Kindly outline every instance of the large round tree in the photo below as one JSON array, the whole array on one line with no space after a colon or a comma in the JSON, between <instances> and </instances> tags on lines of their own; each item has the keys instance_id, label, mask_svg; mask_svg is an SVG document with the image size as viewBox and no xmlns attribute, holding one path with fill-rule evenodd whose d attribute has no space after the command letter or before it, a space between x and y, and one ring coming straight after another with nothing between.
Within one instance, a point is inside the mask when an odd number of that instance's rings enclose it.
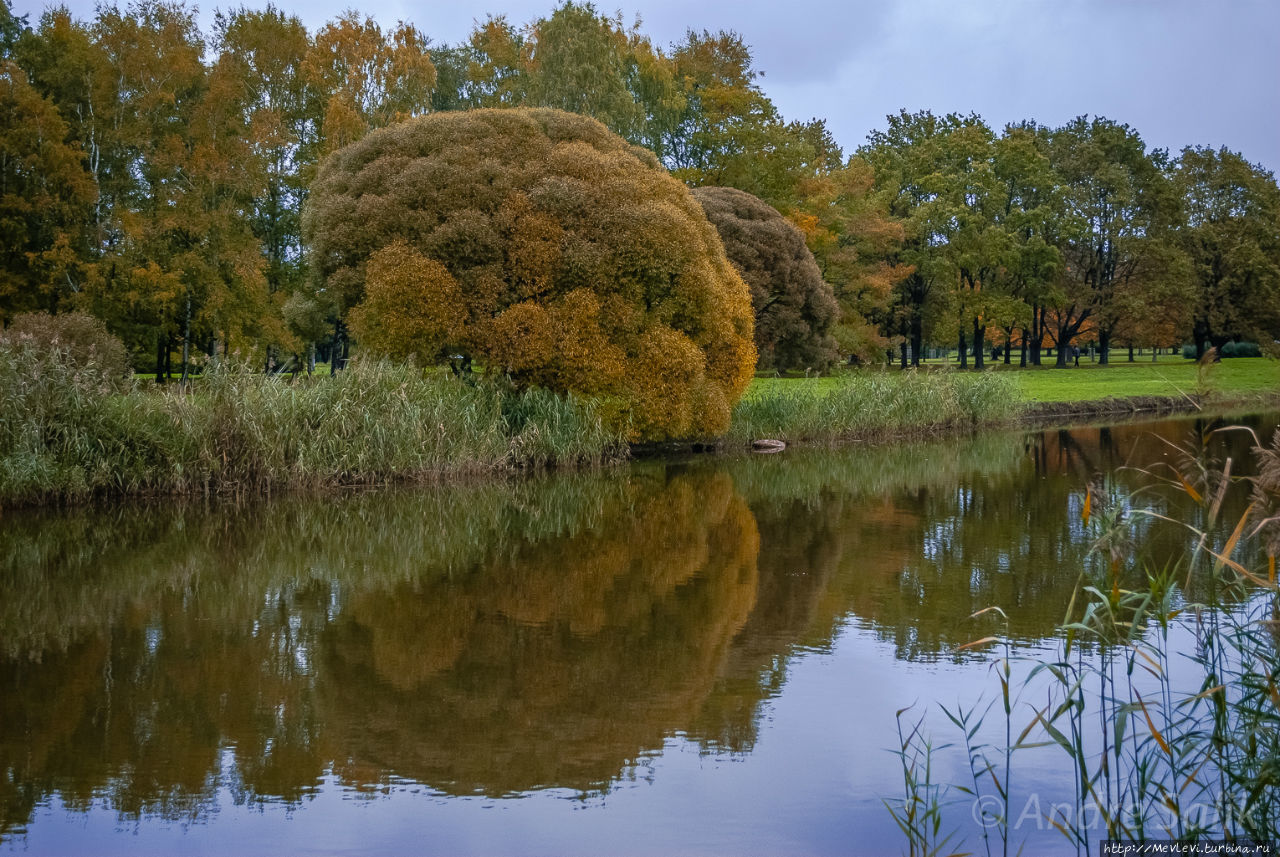
<instances>
[{"instance_id":1,"label":"large round tree","mask_svg":"<svg viewBox=\"0 0 1280 857\"><path fill-rule=\"evenodd\" d=\"M837 358L835 341L828 333L840 311L831 286L825 282L800 230L764 201L748 193L733 188L701 187L692 191L720 235L728 256L750 287L755 320L755 339L761 369L825 368Z\"/></svg>"},{"instance_id":2,"label":"large round tree","mask_svg":"<svg viewBox=\"0 0 1280 857\"><path fill-rule=\"evenodd\" d=\"M750 296L695 199L645 150L632 146L592 119L551 109L440 112L382 129L334 153L320 165L302 223L317 274L344 308L353 308L351 322L362 346L394 356L416 355L427 362L457 353L508 375L518 383L599 396L614 404L638 441L715 434L727 429L730 408L749 383L755 362Z\"/></svg>"}]
</instances>

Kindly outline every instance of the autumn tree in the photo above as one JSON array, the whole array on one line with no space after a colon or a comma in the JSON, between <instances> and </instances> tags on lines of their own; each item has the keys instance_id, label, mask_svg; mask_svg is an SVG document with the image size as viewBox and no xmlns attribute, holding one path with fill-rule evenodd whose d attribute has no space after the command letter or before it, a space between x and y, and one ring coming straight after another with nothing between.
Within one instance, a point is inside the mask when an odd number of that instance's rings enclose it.
<instances>
[{"instance_id":1,"label":"autumn tree","mask_svg":"<svg viewBox=\"0 0 1280 857\"><path fill-rule=\"evenodd\" d=\"M15 57L28 75L33 86L56 106L68 128L68 142L82 150L85 165L95 189L91 226L82 280L75 284L77 290L87 287L92 264L121 243L123 214L129 209L129 198L135 177L130 168L131 159L128 138L131 127L126 114L124 82L119 68L113 68L111 54L101 29L75 20L65 8L54 8L43 15L37 28L24 34L15 48Z\"/></svg>"},{"instance_id":2,"label":"autumn tree","mask_svg":"<svg viewBox=\"0 0 1280 857\"><path fill-rule=\"evenodd\" d=\"M550 109L438 113L380 130L332 155L322 164L303 218L317 277L349 307L359 307L352 321L372 351L415 354L429 362L455 353L508 375L517 383L596 395L615 404L636 440L716 434L727 428L730 407L747 386L755 364L749 291L726 257L718 237L690 192L668 175L650 152L631 146L594 120Z\"/></svg>"},{"instance_id":3,"label":"autumn tree","mask_svg":"<svg viewBox=\"0 0 1280 857\"><path fill-rule=\"evenodd\" d=\"M874 324L888 312L893 288L913 272L911 267L896 260L905 235L901 221L889 215L887 197L876 187L874 172L866 160L854 155L844 166L809 177L800 184L800 203L788 218L801 229L825 282L830 283L841 313L831 330L841 352L855 360L870 361L881 356L889 341L879 334Z\"/></svg>"},{"instance_id":4,"label":"autumn tree","mask_svg":"<svg viewBox=\"0 0 1280 857\"><path fill-rule=\"evenodd\" d=\"M836 357L836 344L828 333L839 311L831 286L825 283L801 232L772 207L753 196L737 189L702 187L692 191L718 232L728 257L750 288L755 321L755 341L760 369L826 368Z\"/></svg>"},{"instance_id":5,"label":"autumn tree","mask_svg":"<svg viewBox=\"0 0 1280 857\"><path fill-rule=\"evenodd\" d=\"M88 231L96 189L85 166L82 150L67 141L68 129L54 105L31 86L24 72L12 61L0 59L0 326L17 312L39 310L54 312L69 306L82 281Z\"/></svg>"},{"instance_id":6,"label":"autumn tree","mask_svg":"<svg viewBox=\"0 0 1280 857\"><path fill-rule=\"evenodd\" d=\"M1181 242L1191 261L1193 283L1193 335L1198 358L1211 346L1219 347L1234 339L1255 339L1264 343L1280 338L1280 192L1272 173L1227 149L1187 147L1176 164L1176 180L1185 201L1187 222Z\"/></svg>"},{"instance_id":7,"label":"autumn tree","mask_svg":"<svg viewBox=\"0 0 1280 857\"><path fill-rule=\"evenodd\" d=\"M244 144L239 169L243 172L250 201L252 229L265 257L265 278L271 317L290 327L292 335L309 344L324 333L313 324L301 320L303 312L322 313L317 296L305 293L299 214L318 151L321 98L304 71L311 40L301 21L270 6L263 10L240 9L215 15L214 41L219 55L210 75L227 90L221 95L229 101L228 120L235 122ZM284 329L274 331L272 345L282 344ZM287 319L283 308L288 304L292 310Z\"/></svg>"},{"instance_id":8,"label":"autumn tree","mask_svg":"<svg viewBox=\"0 0 1280 857\"><path fill-rule=\"evenodd\" d=\"M420 115L429 109L437 74L431 60L426 37L415 27L403 21L387 33L370 17L361 18L355 11L349 11L316 32L303 68L310 83L320 92L324 101L320 131L324 151L328 152L359 139L370 129L382 127L394 121Z\"/></svg>"}]
</instances>

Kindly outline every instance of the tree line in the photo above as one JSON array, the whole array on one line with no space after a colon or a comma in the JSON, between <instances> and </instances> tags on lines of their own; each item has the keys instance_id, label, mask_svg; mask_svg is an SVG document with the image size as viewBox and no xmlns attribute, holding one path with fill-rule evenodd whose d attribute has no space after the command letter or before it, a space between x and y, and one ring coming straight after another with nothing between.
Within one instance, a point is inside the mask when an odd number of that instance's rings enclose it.
<instances>
[{"instance_id":1,"label":"tree line","mask_svg":"<svg viewBox=\"0 0 1280 857\"><path fill-rule=\"evenodd\" d=\"M841 353L868 361L890 349L917 363L929 344L954 343L980 367L992 344L1026 364L1039 364L1042 350L1088 339L1103 349L1196 343L1198 350L1244 338L1269 345L1280 335L1280 192L1271 173L1232 151L1189 147L1176 156L1147 147L1136 130L1105 118L1078 118L1056 129L1021 121L997 132L976 115L901 112L847 156L821 119L787 122L764 92L748 46L734 33L689 32L678 44L657 47L641 30L586 3L567 2L524 27L492 16L458 44L438 44L410 23L388 27L351 11L311 33L297 17L273 7L218 12L210 34L201 33L192 7L164 0L100 7L91 22L54 8L32 23L0 2L0 322L29 311L88 310L124 340L136 366L163 374L199 355L239 350L271 366L347 357L350 300L318 277L303 238L301 213L322 158L377 128L430 112L506 106L551 107L592 116L630 142L651 150L672 174L691 186L733 187L761 197L799 227L840 307L831 333Z\"/></svg>"}]
</instances>

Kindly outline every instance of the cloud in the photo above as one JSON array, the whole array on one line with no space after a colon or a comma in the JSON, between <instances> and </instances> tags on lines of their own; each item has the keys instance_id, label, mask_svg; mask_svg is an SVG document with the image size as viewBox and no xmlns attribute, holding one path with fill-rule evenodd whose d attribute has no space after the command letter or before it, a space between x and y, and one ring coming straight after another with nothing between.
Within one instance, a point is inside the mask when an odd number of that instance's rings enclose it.
<instances>
[{"instance_id":1,"label":"cloud","mask_svg":"<svg viewBox=\"0 0 1280 857\"><path fill-rule=\"evenodd\" d=\"M898 108L981 113L993 126L1031 117L1052 126L1081 114L1101 114L1136 127L1150 144L1176 150L1187 144L1226 145L1273 169L1280 167L1280 59L1274 43L1280 28L1280 4L1269 0L1204 3L1193 0L892 0L789 0L785 3L649 0L615 5L618 0L602 0L596 7L611 14L617 7L628 24L639 14L643 30L661 47L680 40L686 30L736 30L751 47L766 91L789 118L825 117L843 146L853 149ZM387 27L406 17L438 43L460 41L492 10L520 26L552 11L556 0L506 0L420 5L401 0L367 0L357 6ZM352 4L350 0L314 0L305 4L276 0L281 7L300 15L313 32ZM92 19L93 0L68 0L73 15ZM15 12L39 18L38 0L16 0ZM213 3L199 16L207 32Z\"/></svg>"}]
</instances>

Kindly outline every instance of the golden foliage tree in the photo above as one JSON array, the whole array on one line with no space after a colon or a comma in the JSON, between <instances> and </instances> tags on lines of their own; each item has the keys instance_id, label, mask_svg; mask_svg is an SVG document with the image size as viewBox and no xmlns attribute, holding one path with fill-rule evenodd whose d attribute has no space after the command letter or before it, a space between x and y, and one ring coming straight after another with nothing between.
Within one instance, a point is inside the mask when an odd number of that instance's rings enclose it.
<instances>
[{"instance_id":1,"label":"golden foliage tree","mask_svg":"<svg viewBox=\"0 0 1280 857\"><path fill-rule=\"evenodd\" d=\"M592 119L549 109L438 113L380 130L333 154L320 167L303 221L318 278L354 313L355 330L374 351L433 359L460 353L522 384L599 395L611 401L637 441L715 434L726 429L730 407L748 385L755 363L750 292L725 255L720 239L687 189L668 174L651 153L625 142Z\"/></svg>"}]
</instances>

